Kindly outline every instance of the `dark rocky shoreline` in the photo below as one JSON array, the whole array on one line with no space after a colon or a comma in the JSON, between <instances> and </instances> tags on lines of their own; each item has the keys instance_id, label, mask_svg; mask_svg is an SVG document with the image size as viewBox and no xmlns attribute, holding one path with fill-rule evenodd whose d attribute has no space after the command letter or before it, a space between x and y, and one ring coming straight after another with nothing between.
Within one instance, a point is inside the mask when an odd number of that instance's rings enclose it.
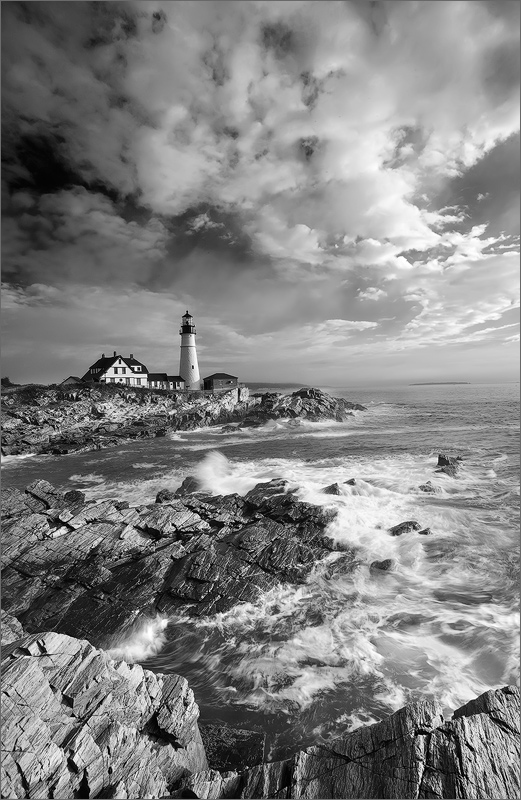
<instances>
[{"instance_id":1,"label":"dark rocky shoreline","mask_svg":"<svg viewBox=\"0 0 521 800\"><path fill-rule=\"evenodd\" d=\"M360 797L489 798L518 796L518 691L515 686L485 693L444 721L439 706L430 702L413 703L379 723L355 731L328 745L308 748L283 761L262 764L263 734L206 723L199 731L197 702L184 677L155 674L137 665L113 660L103 650L115 634L128 635L139 618L179 611L198 616L224 611L243 601L253 601L279 583L303 583L318 561L329 558L331 574L369 568L376 575L393 569L392 560L365 564L360 551L339 546L327 533L336 509L302 502L285 480L259 484L245 495L209 496L201 492L196 480L189 476L177 491L161 490L153 503L132 507L118 500L87 501L81 491L63 492L41 479L24 490L6 489L3 493L2 611L4 742L2 798L307 797ZM268 395L241 412L240 425L257 425L271 418L343 418L352 408L312 389L285 396ZM388 535L414 537L431 533L413 520L389 520ZM440 454L437 471L456 477L460 459ZM354 484L356 477L338 475L338 482L322 488L325 495L339 495L342 483ZM429 481L418 489L434 491Z\"/></svg>"},{"instance_id":2,"label":"dark rocky shoreline","mask_svg":"<svg viewBox=\"0 0 521 800\"><path fill-rule=\"evenodd\" d=\"M489 691L456 710L449 721L444 719L439 704L429 701L411 703L379 723L356 730L328 744L308 748L283 761L259 764L236 771L226 771L218 761L209 763L197 721L200 712L187 682L180 676L155 674L139 666L112 660L87 642L52 632L24 636L13 621L2 619L2 630L19 637L2 644L3 755L1 769L1 798L68 799L75 798L278 798L471 798L482 800L519 797L519 689L513 685ZM242 733L230 729L228 736L221 730L224 745L233 746Z\"/></svg>"},{"instance_id":3,"label":"dark rocky shoreline","mask_svg":"<svg viewBox=\"0 0 521 800\"><path fill-rule=\"evenodd\" d=\"M291 394L270 393L250 396L249 389L241 387L217 394L166 392L107 385L69 389L57 387L22 387L4 392L2 398L2 455L43 454L60 455L98 450L117 445L124 441L165 436L169 431L190 430L203 427L231 424L234 431L238 427L257 427L271 420L285 418L298 423L298 419L345 421L355 410L366 410L361 405L328 395L316 389L302 389Z\"/></svg>"}]
</instances>

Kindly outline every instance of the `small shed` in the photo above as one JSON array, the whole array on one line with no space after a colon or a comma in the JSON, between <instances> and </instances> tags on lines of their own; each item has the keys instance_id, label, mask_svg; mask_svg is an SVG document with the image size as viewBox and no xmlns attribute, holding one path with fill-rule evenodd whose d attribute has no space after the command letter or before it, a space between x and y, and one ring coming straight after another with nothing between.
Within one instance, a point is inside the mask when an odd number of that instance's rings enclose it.
<instances>
[{"instance_id":1,"label":"small shed","mask_svg":"<svg viewBox=\"0 0 521 800\"><path fill-rule=\"evenodd\" d=\"M225 373L215 373L203 379L203 388L207 391L223 391L235 388L238 386L238 377Z\"/></svg>"}]
</instances>

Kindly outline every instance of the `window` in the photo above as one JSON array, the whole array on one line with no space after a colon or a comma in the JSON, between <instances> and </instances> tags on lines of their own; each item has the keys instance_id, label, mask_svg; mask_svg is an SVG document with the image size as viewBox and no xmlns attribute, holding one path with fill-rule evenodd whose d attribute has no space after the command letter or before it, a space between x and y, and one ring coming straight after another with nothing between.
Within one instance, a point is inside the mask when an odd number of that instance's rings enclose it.
<instances>
[{"instance_id":1,"label":"window","mask_svg":"<svg viewBox=\"0 0 521 800\"><path fill-rule=\"evenodd\" d=\"M126 384L130 384L130 378L125 378L125 382Z\"/></svg>"},{"instance_id":2,"label":"window","mask_svg":"<svg viewBox=\"0 0 521 800\"><path fill-rule=\"evenodd\" d=\"M114 367L114 374L117 375L118 373L118 368L116 367Z\"/></svg>"},{"instance_id":3,"label":"window","mask_svg":"<svg viewBox=\"0 0 521 800\"><path fill-rule=\"evenodd\" d=\"M113 383L115 382L115 378L109 378L109 380L108 378L109 382Z\"/></svg>"},{"instance_id":4,"label":"window","mask_svg":"<svg viewBox=\"0 0 521 800\"><path fill-rule=\"evenodd\" d=\"M126 373L126 369L124 366L122 369L122 374L125 375Z\"/></svg>"},{"instance_id":5,"label":"window","mask_svg":"<svg viewBox=\"0 0 521 800\"><path fill-rule=\"evenodd\" d=\"M191 369L192 367L192 371L194 369L194 365L192 365Z\"/></svg>"},{"instance_id":6,"label":"window","mask_svg":"<svg viewBox=\"0 0 521 800\"><path fill-rule=\"evenodd\" d=\"M140 366L136 366L135 369L136 372L140 372L141 371L141 367Z\"/></svg>"},{"instance_id":7,"label":"window","mask_svg":"<svg viewBox=\"0 0 521 800\"><path fill-rule=\"evenodd\" d=\"M136 379L136 381L137 385L141 385L142 384L142 380L140 378Z\"/></svg>"}]
</instances>

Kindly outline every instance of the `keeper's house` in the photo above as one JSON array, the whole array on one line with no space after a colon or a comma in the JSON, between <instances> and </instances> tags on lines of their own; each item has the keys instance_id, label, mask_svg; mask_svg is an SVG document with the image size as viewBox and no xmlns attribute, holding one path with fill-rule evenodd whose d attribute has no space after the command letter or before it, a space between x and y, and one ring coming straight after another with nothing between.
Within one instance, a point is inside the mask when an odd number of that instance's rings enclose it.
<instances>
[{"instance_id":1,"label":"keeper's house","mask_svg":"<svg viewBox=\"0 0 521 800\"><path fill-rule=\"evenodd\" d=\"M114 383L123 384L145 388L148 387L148 370L146 366L134 359L133 354L128 357L121 356L114 351L113 357L105 357L104 353L89 369L82 377L82 381L101 383Z\"/></svg>"},{"instance_id":2,"label":"keeper's house","mask_svg":"<svg viewBox=\"0 0 521 800\"><path fill-rule=\"evenodd\" d=\"M238 386L238 377L230 375L226 373L216 373L203 379L203 387L205 391L223 391L232 389Z\"/></svg>"}]
</instances>

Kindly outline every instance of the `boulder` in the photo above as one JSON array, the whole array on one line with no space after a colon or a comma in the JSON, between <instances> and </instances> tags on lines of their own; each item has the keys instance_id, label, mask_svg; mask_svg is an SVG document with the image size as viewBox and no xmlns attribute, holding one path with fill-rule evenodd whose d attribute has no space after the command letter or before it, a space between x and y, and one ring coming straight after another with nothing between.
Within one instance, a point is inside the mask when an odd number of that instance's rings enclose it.
<instances>
[{"instance_id":1,"label":"boulder","mask_svg":"<svg viewBox=\"0 0 521 800\"><path fill-rule=\"evenodd\" d=\"M386 571L390 571L394 570L396 563L394 559L387 559L380 561L373 561L370 565L370 570Z\"/></svg>"},{"instance_id":2,"label":"boulder","mask_svg":"<svg viewBox=\"0 0 521 800\"><path fill-rule=\"evenodd\" d=\"M155 501L158 504L171 502L176 499L176 494L172 491L168 489L162 489L157 493Z\"/></svg>"},{"instance_id":3,"label":"boulder","mask_svg":"<svg viewBox=\"0 0 521 800\"><path fill-rule=\"evenodd\" d=\"M342 491L338 483L334 483L332 484L327 486L323 488L322 488L321 492L324 494L333 495L341 495Z\"/></svg>"},{"instance_id":4,"label":"boulder","mask_svg":"<svg viewBox=\"0 0 521 800\"><path fill-rule=\"evenodd\" d=\"M445 474L451 477L455 477L457 476L458 468L456 465L446 465L434 471L437 473L440 473Z\"/></svg>"},{"instance_id":5,"label":"boulder","mask_svg":"<svg viewBox=\"0 0 521 800\"><path fill-rule=\"evenodd\" d=\"M394 526L388 529L388 532L393 536L399 536L405 533L413 531L417 531L421 530L421 526L418 522L414 521L405 521Z\"/></svg>"},{"instance_id":6,"label":"boulder","mask_svg":"<svg viewBox=\"0 0 521 800\"><path fill-rule=\"evenodd\" d=\"M438 458L437 465L439 467L449 466L453 466L457 467L459 466L459 462L463 460L461 456L454 457L443 454L438 454Z\"/></svg>"},{"instance_id":7,"label":"boulder","mask_svg":"<svg viewBox=\"0 0 521 800\"><path fill-rule=\"evenodd\" d=\"M1 643L2 647L21 638L25 635L23 628L19 621L13 615L8 614L3 608L0 613L1 617Z\"/></svg>"},{"instance_id":8,"label":"boulder","mask_svg":"<svg viewBox=\"0 0 521 800\"><path fill-rule=\"evenodd\" d=\"M430 535L432 532L430 528L426 527L426 528L419 530L418 533L420 535Z\"/></svg>"},{"instance_id":9,"label":"boulder","mask_svg":"<svg viewBox=\"0 0 521 800\"><path fill-rule=\"evenodd\" d=\"M344 484L349 485L356 485L356 480L355 478L351 478L345 481L344 480Z\"/></svg>"},{"instance_id":10,"label":"boulder","mask_svg":"<svg viewBox=\"0 0 521 800\"><path fill-rule=\"evenodd\" d=\"M427 481L426 483L421 485L418 487L420 491L427 493L435 493L436 491L435 487L432 485L431 481Z\"/></svg>"},{"instance_id":11,"label":"boulder","mask_svg":"<svg viewBox=\"0 0 521 800\"><path fill-rule=\"evenodd\" d=\"M199 481L194 476L189 476L184 479L181 485L175 492L175 496L183 496L189 494L197 493L200 489Z\"/></svg>"}]
</instances>

